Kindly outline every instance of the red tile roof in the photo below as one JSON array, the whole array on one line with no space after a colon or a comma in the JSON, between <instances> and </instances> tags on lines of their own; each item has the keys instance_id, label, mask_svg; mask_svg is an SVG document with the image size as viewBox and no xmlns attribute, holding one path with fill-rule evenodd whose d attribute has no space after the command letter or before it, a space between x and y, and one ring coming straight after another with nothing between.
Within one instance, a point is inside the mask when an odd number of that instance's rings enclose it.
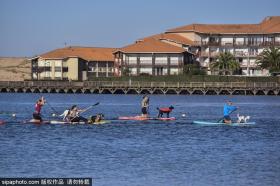
<instances>
[{"instance_id":1,"label":"red tile roof","mask_svg":"<svg viewBox=\"0 0 280 186\"><path fill-rule=\"evenodd\" d=\"M140 41L143 40L153 38L160 40L165 40L173 42L180 44L188 45L192 45L193 43L194 42L178 34L174 33L160 33L162 34L158 34L151 36L140 39Z\"/></svg>"},{"instance_id":2,"label":"red tile roof","mask_svg":"<svg viewBox=\"0 0 280 186\"><path fill-rule=\"evenodd\" d=\"M114 61L114 57L113 52L115 49L116 48L107 48L89 47L64 47L66 48L62 48L51 51L44 54L40 55L41 58L50 59L62 59L72 57L78 57L88 61Z\"/></svg>"},{"instance_id":3,"label":"red tile roof","mask_svg":"<svg viewBox=\"0 0 280 186\"><path fill-rule=\"evenodd\" d=\"M268 17L263 20L260 24L193 24L180 27L173 29L168 30L167 33L186 32L208 33L221 34L263 34L276 33L280 33L280 16L271 16L273 17Z\"/></svg>"},{"instance_id":4,"label":"red tile roof","mask_svg":"<svg viewBox=\"0 0 280 186\"><path fill-rule=\"evenodd\" d=\"M120 51L126 53L182 53L186 51L183 48L172 45L158 40L158 39L153 38L149 38L139 41L136 42L136 43L126 46L115 51L115 52Z\"/></svg>"}]
</instances>

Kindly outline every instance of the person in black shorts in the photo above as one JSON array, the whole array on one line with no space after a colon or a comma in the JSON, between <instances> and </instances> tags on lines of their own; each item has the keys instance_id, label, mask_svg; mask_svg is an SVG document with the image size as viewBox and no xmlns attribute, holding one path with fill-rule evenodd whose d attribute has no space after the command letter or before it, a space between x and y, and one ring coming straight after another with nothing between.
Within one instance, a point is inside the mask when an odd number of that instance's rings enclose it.
<instances>
[{"instance_id":1,"label":"person in black shorts","mask_svg":"<svg viewBox=\"0 0 280 186\"><path fill-rule=\"evenodd\" d=\"M149 97L147 95L143 96L143 98L141 104L142 117L148 117L148 113L149 101Z\"/></svg>"}]
</instances>

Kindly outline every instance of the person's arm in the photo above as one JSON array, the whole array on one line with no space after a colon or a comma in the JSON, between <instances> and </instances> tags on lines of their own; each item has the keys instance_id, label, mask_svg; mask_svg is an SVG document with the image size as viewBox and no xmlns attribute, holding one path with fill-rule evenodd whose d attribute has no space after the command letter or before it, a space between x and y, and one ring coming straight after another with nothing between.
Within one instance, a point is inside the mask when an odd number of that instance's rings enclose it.
<instances>
[{"instance_id":1,"label":"person's arm","mask_svg":"<svg viewBox=\"0 0 280 186\"><path fill-rule=\"evenodd\" d=\"M234 106L230 106L230 112L232 112L238 109L238 107Z\"/></svg>"},{"instance_id":2,"label":"person's arm","mask_svg":"<svg viewBox=\"0 0 280 186\"><path fill-rule=\"evenodd\" d=\"M42 95L41 100L42 100L41 105L44 105L46 102L46 100Z\"/></svg>"},{"instance_id":3,"label":"person's arm","mask_svg":"<svg viewBox=\"0 0 280 186\"><path fill-rule=\"evenodd\" d=\"M84 112L89 109L86 108L84 109L78 109L77 112L80 113Z\"/></svg>"}]
</instances>

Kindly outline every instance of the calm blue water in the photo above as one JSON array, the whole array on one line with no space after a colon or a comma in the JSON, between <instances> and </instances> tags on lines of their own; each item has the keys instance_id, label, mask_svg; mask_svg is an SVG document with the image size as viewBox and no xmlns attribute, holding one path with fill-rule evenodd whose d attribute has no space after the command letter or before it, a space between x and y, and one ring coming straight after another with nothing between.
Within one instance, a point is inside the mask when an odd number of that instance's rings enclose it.
<instances>
[{"instance_id":1,"label":"calm blue water","mask_svg":"<svg viewBox=\"0 0 280 186\"><path fill-rule=\"evenodd\" d=\"M63 94L44 94L49 103L56 111L61 112L66 108L74 104L85 107L97 102L101 103L83 115L88 116L102 111L108 119L112 119L111 123L97 126L79 125L41 125L23 124L19 122L30 118L33 110L34 103L40 94L10 94L0 94L0 119L11 122L0 126L0 177L92 177L95 186L138 186L151 185L155 186L216 185L266 185L275 186L280 184L280 97L274 96L168 96L159 95L150 96L150 115L156 115L156 107L173 105L175 109L172 115L179 119L175 121L167 122L150 121L146 122L119 121L115 120L118 116L131 116L139 114L141 97L137 95L85 95ZM256 126L242 127L218 126L196 126L191 124L191 120L216 120L221 116L223 103L226 99L230 99L240 106L239 114L250 115L253 121L257 122ZM44 118L50 117L52 111L47 104L43 109ZM10 114L16 113L17 117L13 119ZM186 112L186 119L180 116Z\"/></svg>"}]
</instances>

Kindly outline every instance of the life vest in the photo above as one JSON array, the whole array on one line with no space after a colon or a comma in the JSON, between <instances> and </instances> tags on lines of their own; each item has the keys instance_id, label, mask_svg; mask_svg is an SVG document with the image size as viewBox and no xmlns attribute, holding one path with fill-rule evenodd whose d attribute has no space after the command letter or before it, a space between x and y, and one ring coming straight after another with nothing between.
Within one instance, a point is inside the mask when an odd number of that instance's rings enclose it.
<instances>
[{"instance_id":1,"label":"life vest","mask_svg":"<svg viewBox=\"0 0 280 186\"><path fill-rule=\"evenodd\" d=\"M37 103L35 105L35 112L39 114L40 114L42 106L43 105L41 105Z\"/></svg>"},{"instance_id":2,"label":"life vest","mask_svg":"<svg viewBox=\"0 0 280 186\"><path fill-rule=\"evenodd\" d=\"M160 108L159 110L163 112L170 112L173 111L169 108Z\"/></svg>"}]
</instances>

